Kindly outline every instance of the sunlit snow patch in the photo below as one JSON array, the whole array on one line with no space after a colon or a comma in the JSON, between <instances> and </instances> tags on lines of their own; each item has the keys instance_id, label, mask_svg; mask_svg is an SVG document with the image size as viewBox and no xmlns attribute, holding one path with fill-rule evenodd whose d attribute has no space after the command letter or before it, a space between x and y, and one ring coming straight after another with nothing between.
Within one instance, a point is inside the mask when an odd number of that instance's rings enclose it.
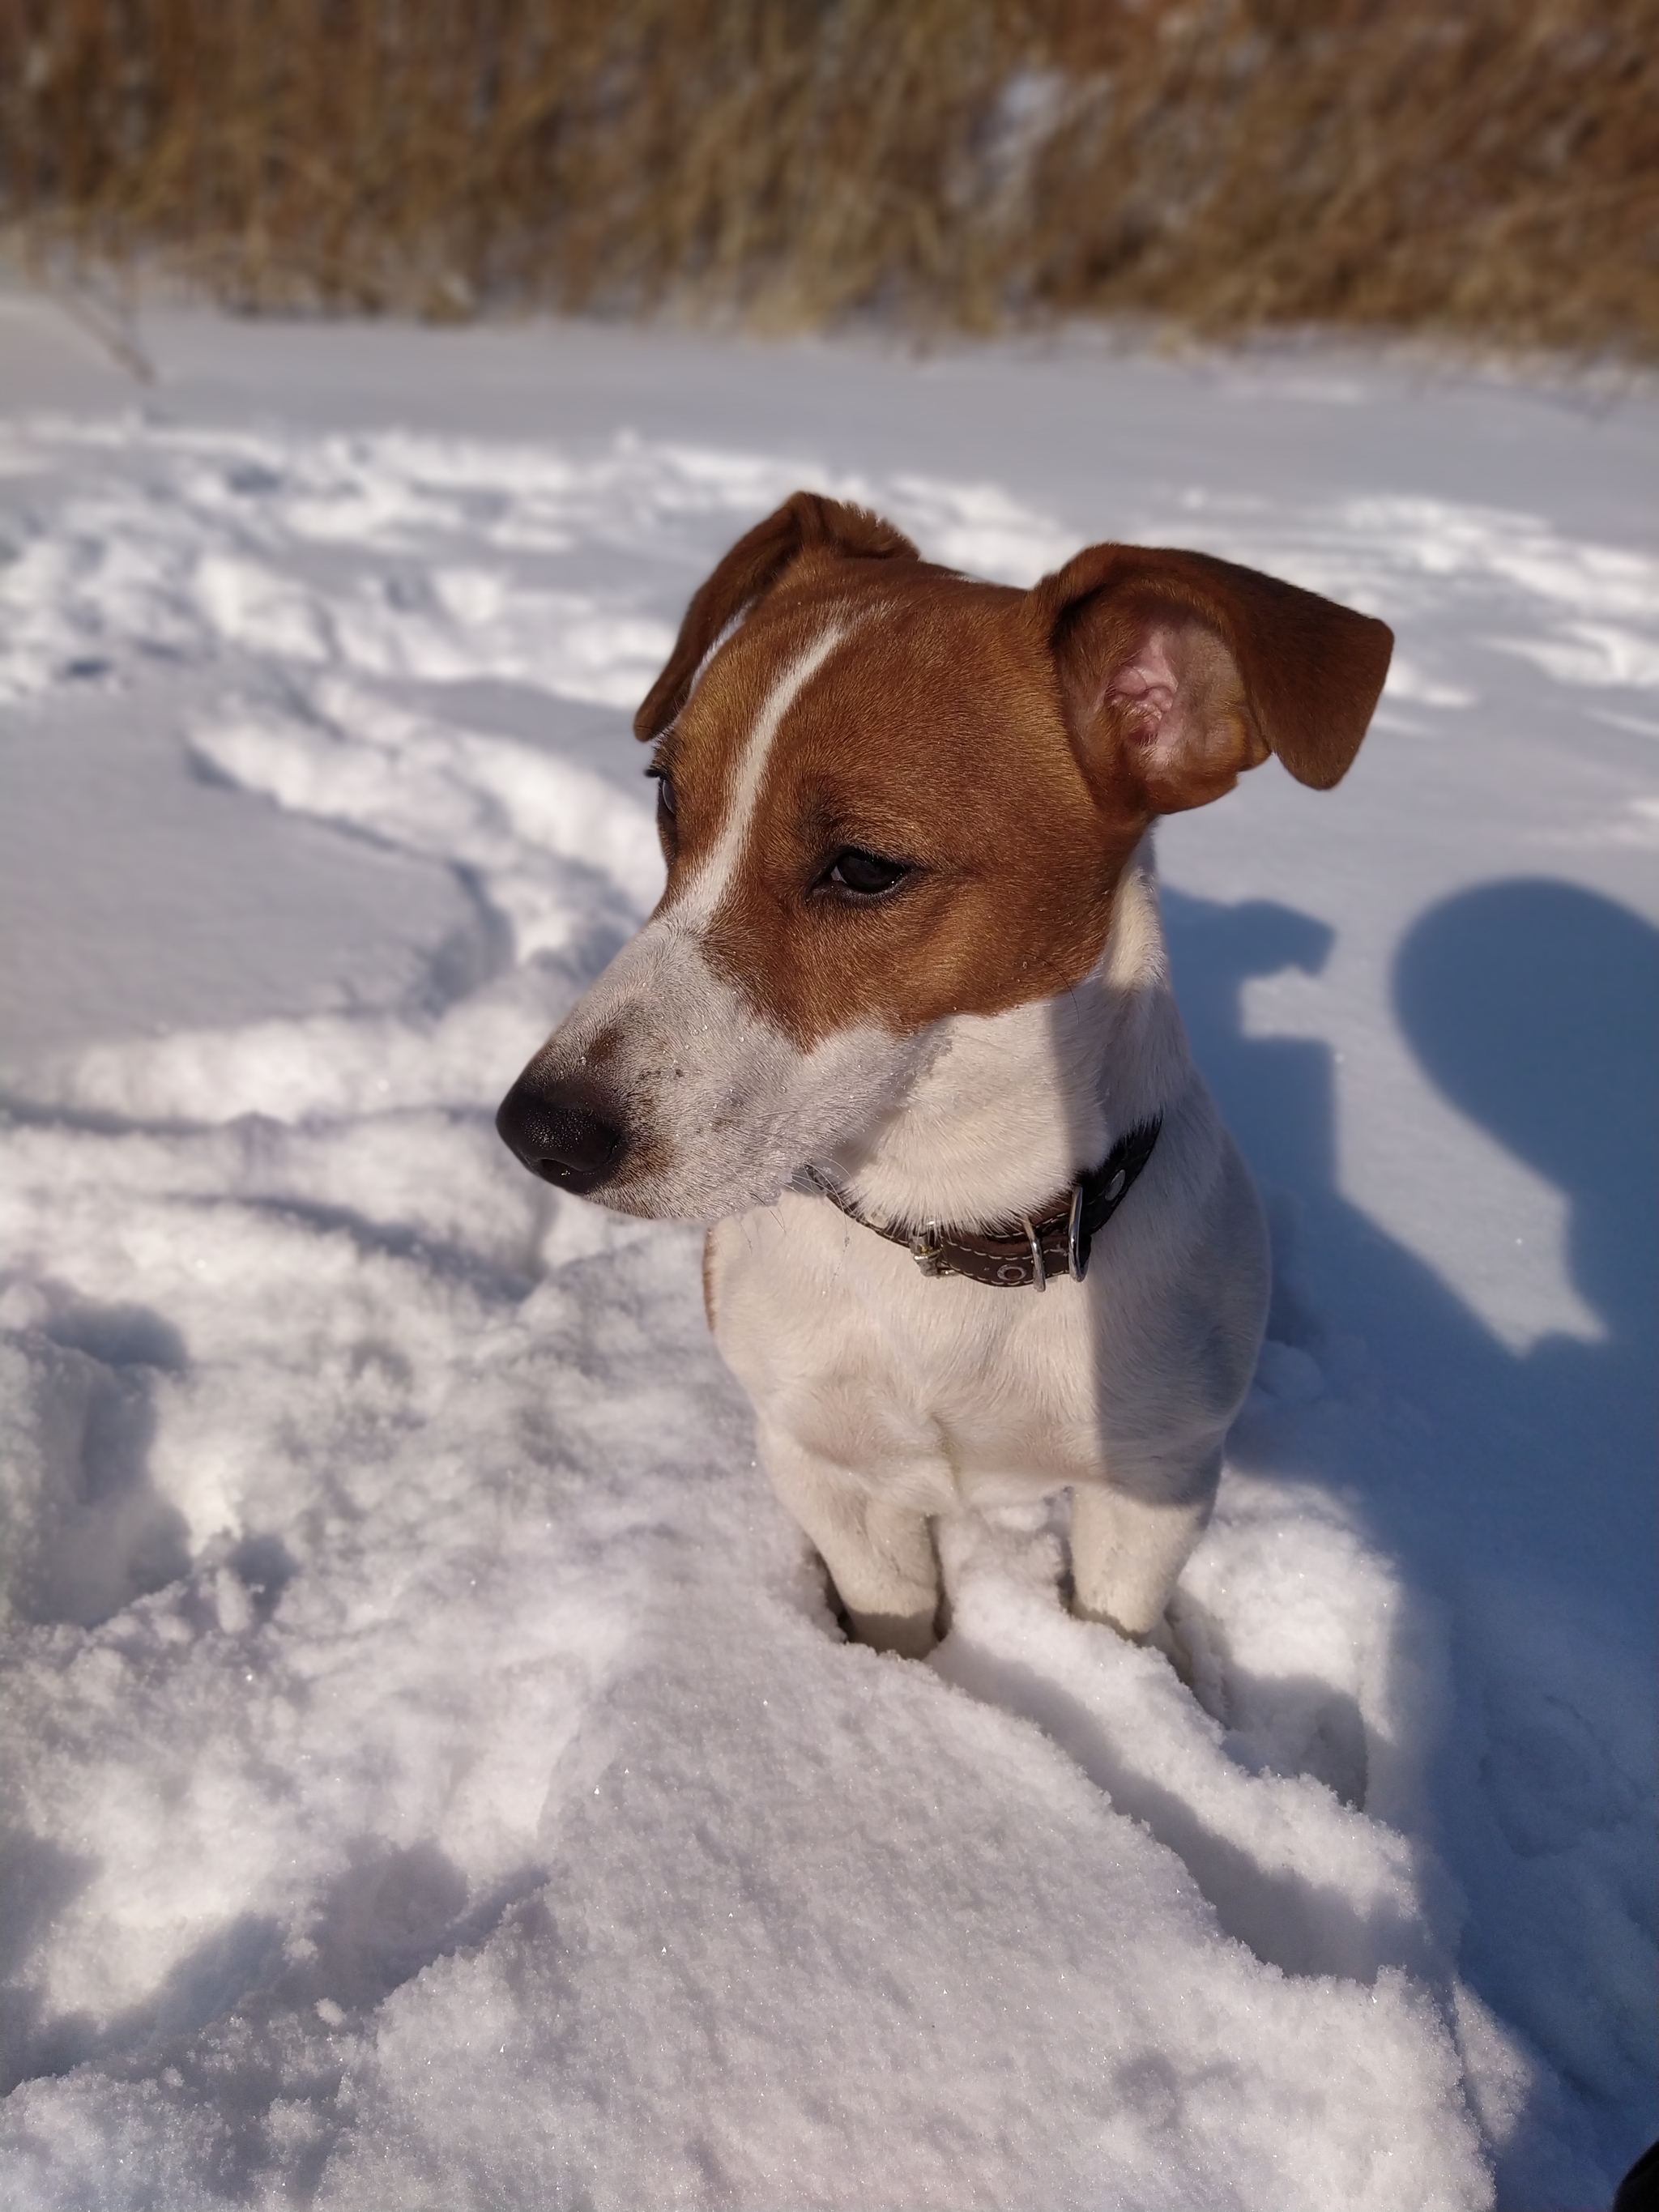
<instances>
[{"instance_id":1,"label":"sunlit snow patch","mask_svg":"<svg viewBox=\"0 0 1659 2212\"><path fill-rule=\"evenodd\" d=\"M9 2167L24 2203L1057 2204L1480 2207L1554 2077L1459 1979L1459 1904L1432 1847L1427 1780L1449 1682L1442 1628L1354 1513L1320 1489L1234 1474L1176 1606L1170 1653L1131 1649L1063 1611L1060 1546L1046 1519L944 1532L952 1631L926 1669L842 1645L810 1564L752 1468L747 1417L703 1333L695 1236L584 1209L519 1173L489 1127L501 1083L653 902L662 875L646 803L564 752L471 726L446 687L488 680L616 710L648 682L688 589L722 544L803 480L880 504L940 558L1024 583L1073 550L1064 526L990 484L830 477L810 461L626 439L584 451L395 433L345 438L175 429L136 422L12 429L0 469L85 466L85 487L23 524L0 575L0 692L41 700L164 659L210 679L190 739L198 763L278 805L460 870L503 933L501 964L411 1005L105 1045L37 1071L5 1152L4 1238L14 1869ZM1407 625L1449 588L1553 653L1581 649L1591 589L1638 641L1659 635L1650 573L1518 517L1375 500L1273 512L1200 501L1177 517L1184 538L1340 593ZM1597 1783L1606 1859L1585 1856L1587 1955L1633 1949L1619 1784L1631 1758L1572 1716L1534 1759L1506 1708L1492 1722L1501 1799L1515 1833L1565 1852L1540 1759ZM1273 1346L1251 1406L1261 1423L1361 1418L1306 1346ZM1639 2038L1624 1984L1607 2021L1565 2002L1559 2041L1614 2092ZM1431 638L1396 687L1417 708L1455 714L1472 695Z\"/></svg>"}]
</instances>

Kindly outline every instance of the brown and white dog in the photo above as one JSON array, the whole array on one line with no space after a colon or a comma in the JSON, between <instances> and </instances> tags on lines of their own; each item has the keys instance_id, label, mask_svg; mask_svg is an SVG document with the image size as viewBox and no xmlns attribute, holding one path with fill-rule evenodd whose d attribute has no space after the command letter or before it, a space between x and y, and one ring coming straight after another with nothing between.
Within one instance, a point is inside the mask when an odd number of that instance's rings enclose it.
<instances>
[{"instance_id":1,"label":"brown and white dog","mask_svg":"<svg viewBox=\"0 0 1659 2212\"><path fill-rule=\"evenodd\" d=\"M658 909L531 1061L501 1108L497 1127L519 1158L550 1182L635 1215L708 1221L706 1299L718 1346L755 1403L761 1454L780 1496L822 1553L856 1635L875 1646L919 1654L934 1639L941 1595L930 1516L1070 1490L1075 1608L1137 1637L1152 1630L1215 1498L1224 1437L1252 1377L1269 1293L1267 1243L1252 1182L1194 1065L1171 991L1147 834L1155 817L1215 799L1273 751L1304 784L1332 787L1352 763L1380 693L1393 642L1383 624L1257 573L1198 553L1096 545L1025 592L927 565L901 532L864 510L800 492L729 551L692 599L671 659L635 721L652 755L668 884Z\"/></svg>"}]
</instances>

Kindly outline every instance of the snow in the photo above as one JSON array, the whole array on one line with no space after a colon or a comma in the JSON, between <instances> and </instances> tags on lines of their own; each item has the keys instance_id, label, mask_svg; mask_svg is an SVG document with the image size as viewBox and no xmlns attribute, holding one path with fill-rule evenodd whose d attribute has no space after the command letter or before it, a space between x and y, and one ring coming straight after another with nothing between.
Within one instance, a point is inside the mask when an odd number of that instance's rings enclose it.
<instances>
[{"instance_id":1,"label":"snow","mask_svg":"<svg viewBox=\"0 0 1659 2212\"><path fill-rule=\"evenodd\" d=\"M8 2202L21 2206L374 2205L1593 2207L1654 2131L1652 1102L1659 782L1659 557L1650 537L1659 407L1329 350L1161 362L1076 340L895 356L556 325L460 332L241 325L178 310L146 321L158 382L141 392L26 295L0 295L0 577L6 1576ZM1188 1674L1062 1611L1057 1517L1018 1512L941 1531L953 1626L925 1666L842 1644L810 1559L755 1468L746 1409L705 1336L695 1232L615 1220L525 1177L489 1126L506 1083L653 901L661 871L627 718L709 559L800 481L870 500L947 562L1020 582L1102 536L1205 546L1337 593L1395 623L1401 653L1374 734L1340 793L1309 794L1273 769L1160 833L1168 927L1194 1043L1269 1199L1278 1271L1270 1340L1174 1621Z\"/></svg>"}]
</instances>

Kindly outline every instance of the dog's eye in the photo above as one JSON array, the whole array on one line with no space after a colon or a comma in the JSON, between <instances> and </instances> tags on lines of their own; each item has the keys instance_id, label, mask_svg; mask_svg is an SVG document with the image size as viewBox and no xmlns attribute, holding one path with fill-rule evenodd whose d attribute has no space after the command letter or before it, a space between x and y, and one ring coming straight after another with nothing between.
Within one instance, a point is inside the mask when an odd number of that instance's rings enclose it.
<instances>
[{"instance_id":1,"label":"dog's eye","mask_svg":"<svg viewBox=\"0 0 1659 2212\"><path fill-rule=\"evenodd\" d=\"M912 872L908 864L853 847L841 850L827 872L824 881L863 897L875 897L891 890Z\"/></svg>"},{"instance_id":2,"label":"dog's eye","mask_svg":"<svg viewBox=\"0 0 1659 2212\"><path fill-rule=\"evenodd\" d=\"M644 771L647 777L654 780L658 786L658 805L659 814L672 821L677 816L677 803L672 778L665 769L653 765Z\"/></svg>"}]
</instances>

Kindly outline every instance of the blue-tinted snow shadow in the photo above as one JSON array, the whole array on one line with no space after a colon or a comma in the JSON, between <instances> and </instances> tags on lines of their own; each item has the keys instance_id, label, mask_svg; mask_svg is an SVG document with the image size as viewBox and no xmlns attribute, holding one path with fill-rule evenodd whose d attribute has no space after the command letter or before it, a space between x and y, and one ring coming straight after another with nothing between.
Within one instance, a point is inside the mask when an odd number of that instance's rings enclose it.
<instances>
[{"instance_id":1,"label":"blue-tinted snow shadow","mask_svg":"<svg viewBox=\"0 0 1659 2212\"><path fill-rule=\"evenodd\" d=\"M1587 1678L1550 1638L1557 1622L1615 1650L1625 1681L1645 1680L1654 1644L1659 1178L1653 1135L1659 1076L1659 933L1615 902L1561 882L1512 880L1458 893L1420 915L1399 949L1393 982L1399 1026L1428 1075L1452 1103L1565 1195L1570 1211L1566 1256L1574 1285L1601 1325L1597 1340L1549 1334L1518 1355L1430 1267L1337 1188L1334 1058L1318 1040L1247 1036L1241 994L1250 977L1322 967L1334 939L1323 921L1271 902L1225 906L1164 890L1171 959L1196 1055L1270 1200L1277 1274L1270 1334L1309 1350L1340 1384L1326 1402L1241 1424L1231 1445L1235 1464L1340 1488L1354 1498L1416 1591L1449 1601L1461 1682L1441 1804L1444 1845L1470 1900L1462 1971L1499 2012L1540 2039L1565 2076L1591 2092L1588 2116L1614 2172L1655 2130L1641 1996L1595 1990L1596 1960L1579 1960L1580 2001L1562 2002L1563 1957L1575 1942L1571 1869L1583 1851L1613 1850L1625 1873L1600 1872L1637 1900L1648 1894L1642 1814L1651 1778L1626 1771ZM1491 1650L1494 1610L1535 1644L1524 1681Z\"/></svg>"},{"instance_id":2,"label":"blue-tinted snow shadow","mask_svg":"<svg viewBox=\"0 0 1659 2212\"><path fill-rule=\"evenodd\" d=\"M1411 930L1396 960L1394 992L1401 1024L1426 1071L1454 1103L1566 1194L1571 1205L1568 1255L1574 1283L1607 1331L1594 1364L1596 1400L1634 1393L1633 1407L1607 1409L1614 1420L1632 1411L1652 1435L1655 1333L1659 1310L1659 934L1642 919L1599 896L1558 881L1496 883L1462 893L1431 910ZM1571 1395L1573 1381L1552 1348L1540 1364L1540 1396Z\"/></svg>"},{"instance_id":3,"label":"blue-tinted snow shadow","mask_svg":"<svg viewBox=\"0 0 1659 2212\"><path fill-rule=\"evenodd\" d=\"M1277 1293L1273 1334L1358 1333L1370 1370L1427 1419L1425 1462L1457 1476L1450 1490L1434 1483L1441 1535L1448 1517L1548 1583L1579 1582L1583 1600L1622 1609L1627 1624L1651 1619L1656 1454L1659 1454L1655 1346L1659 1321L1659 1160L1652 1140L1659 1080L1659 932L1613 902L1564 883L1498 883L1455 895L1418 919L1395 960L1395 999L1401 1029L1426 1072L1455 1105L1564 1193L1570 1208L1567 1258L1574 1285L1601 1326L1598 1341L1549 1334L1517 1356L1437 1274L1342 1196L1336 1184L1332 1052L1316 1039L1247 1036L1242 1023L1242 986L1253 976L1324 965L1333 934L1322 921L1268 901L1225 907L1166 889L1164 901L1177 988L1198 1060L1275 1212L1279 1240L1295 1247ZM1362 1483L1384 1536L1405 1542L1387 1494Z\"/></svg>"}]
</instances>

